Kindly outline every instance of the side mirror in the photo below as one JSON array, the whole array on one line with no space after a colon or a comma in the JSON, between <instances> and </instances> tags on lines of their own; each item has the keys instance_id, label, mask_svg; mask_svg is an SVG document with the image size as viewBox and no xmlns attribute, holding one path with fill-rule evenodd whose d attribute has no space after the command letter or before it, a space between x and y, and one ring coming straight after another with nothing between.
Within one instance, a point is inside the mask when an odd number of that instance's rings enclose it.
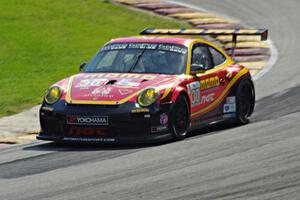
<instances>
[{"instance_id":1,"label":"side mirror","mask_svg":"<svg viewBox=\"0 0 300 200\"><path fill-rule=\"evenodd\" d=\"M88 64L85 62L83 62L79 67L79 71L82 72L84 67Z\"/></svg>"},{"instance_id":2,"label":"side mirror","mask_svg":"<svg viewBox=\"0 0 300 200\"><path fill-rule=\"evenodd\" d=\"M193 64L192 64L190 68L190 73L191 75L195 75L199 73L204 73L206 70L204 66L203 65Z\"/></svg>"}]
</instances>

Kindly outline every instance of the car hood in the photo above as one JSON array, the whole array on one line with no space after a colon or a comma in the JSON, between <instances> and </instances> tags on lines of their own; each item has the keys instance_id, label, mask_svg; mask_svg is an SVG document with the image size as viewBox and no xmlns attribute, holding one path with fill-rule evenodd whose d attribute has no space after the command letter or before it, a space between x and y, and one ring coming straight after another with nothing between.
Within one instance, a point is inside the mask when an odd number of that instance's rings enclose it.
<instances>
[{"instance_id":1,"label":"car hood","mask_svg":"<svg viewBox=\"0 0 300 200\"><path fill-rule=\"evenodd\" d=\"M82 73L72 76L69 80L69 84L66 95L66 100L68 103L79 104L110 104L115 105L124 103L133 98L136 98L137 95L146 88L150 88L151 87L156 88L159 90L163 89L171 84L176 82L178 75L155 74L121 73Z\"/></svg>"}]
</instances>

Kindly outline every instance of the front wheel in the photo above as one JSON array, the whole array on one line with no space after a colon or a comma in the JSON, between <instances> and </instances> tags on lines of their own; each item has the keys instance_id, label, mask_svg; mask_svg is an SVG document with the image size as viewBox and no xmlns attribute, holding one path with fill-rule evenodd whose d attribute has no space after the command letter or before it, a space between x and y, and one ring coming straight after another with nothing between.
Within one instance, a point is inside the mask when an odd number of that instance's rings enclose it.
<instances>
[{"instance_id":1,"label":"front wheel","mask_svg":"<svg viewBox=\"0 0 300 200\"><path fill-rule=\"evenodd\" d=\"M249 118L251 115L253 111L255 101L255 97L254 90L250 82L248 80L246 81L242 81L238 87L236 95L236 104L237 108L236 113L236 124L241 125L249 123Z\"/></svg>"},{"instance_id":2,"label":"front wheel","mask_svg":"<svg viewBox=\"0 0 300 200\"><path fill-rule=\"evenodd\" d=\"M171 130L173 134L173 138L176 140L181 140L185 138L189 128L189 109L187 100L183 95L179 95L177 99L171 112L170 129Z\"/></svg>"}]
</instances>

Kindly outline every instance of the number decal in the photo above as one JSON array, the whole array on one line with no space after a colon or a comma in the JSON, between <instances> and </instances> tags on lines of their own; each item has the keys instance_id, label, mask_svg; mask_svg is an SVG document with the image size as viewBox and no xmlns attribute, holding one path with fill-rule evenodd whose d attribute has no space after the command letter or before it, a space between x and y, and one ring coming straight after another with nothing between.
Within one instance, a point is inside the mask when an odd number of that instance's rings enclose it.
<instances>
[{"instance_id":1,"label":"number decal","mask_svg":"<svg viewBox=\"0 0 300 200\"><path fill-rule=\"evenodd\" d=\"M84 89L88 89L90 87L94 87L99 86L105 82L106 80L107 82L107 79L99 78L100 79L96 78L91 78L93 79L84 79L79 82L75 87L77 88Z\"/></svg>"},{"instance_id":2,"label":"number decal","mask_svg":"<svg viewBox=\"0 0 300 200\"><path fill-rule=\"evenodd\" d=\"M200 102L200 89L199 88L197 89L193 89L192 92L192 105L198 105Z\"/></svg>"},{"instance_id":3,"label":"number decal","mask_svg":"<svg viewBox=\"0 0 300 200\"><path fill-rule=\"evenodd\" d=\"M190 95L192 102L192 106L194 106L200 104L200 82L198 81L194 81L196 82L193 82L187 85L189 95Z\"/></svg>"}]
</instances>

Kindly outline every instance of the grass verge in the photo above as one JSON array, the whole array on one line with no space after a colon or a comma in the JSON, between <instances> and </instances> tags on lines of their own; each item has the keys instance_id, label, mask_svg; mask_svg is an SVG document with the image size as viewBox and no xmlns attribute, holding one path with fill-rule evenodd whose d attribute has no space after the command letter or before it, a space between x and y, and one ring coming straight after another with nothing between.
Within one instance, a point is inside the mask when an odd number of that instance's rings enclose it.
<instances>
[{"instance_id":1,"label":"grass verge","mask_svg":"<svg viewBox=\"0 0 300 200\"><path fill-rule=\"evenodd\" d=\"M78 68L79 64L90 59L103 44L112 38L116 37L134 35L146 27L152 27L175 28L186 26L174 21L126 8L126 7L115 5L106 0L101 1L97 0L62 0L58 1L48 0L0 0L0 6L1 10L0 15L0 116L13 114L42 102L45 89L53 83L65 77L78 72Z\"/></svg>"}]
</instances>

